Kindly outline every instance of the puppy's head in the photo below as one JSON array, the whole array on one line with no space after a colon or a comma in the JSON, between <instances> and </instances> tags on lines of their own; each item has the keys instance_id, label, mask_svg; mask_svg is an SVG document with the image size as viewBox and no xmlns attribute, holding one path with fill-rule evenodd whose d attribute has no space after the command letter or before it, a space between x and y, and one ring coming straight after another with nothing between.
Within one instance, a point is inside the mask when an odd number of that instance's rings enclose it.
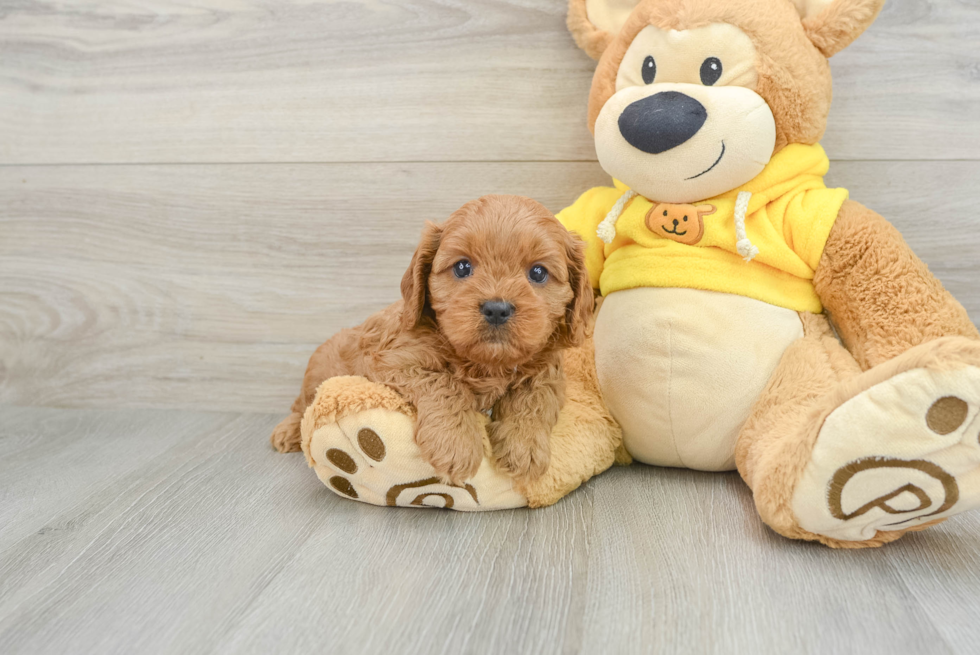
<instances>
[{"instance_id":1,"label":"puppy's head","mask_svg":"<svg viewBox=\"0 0 980 655\"><path fill-rule=\"evenodd\" d=\"M584 243L567 231L547 209L533 200L516 196L484 196L461 207L442 225L427 223L419 246L402 281L405 328L428 325L441 331L460 357L487 365L517 366L547 348L562 348L581 344L592 316L592 291L584 261Z\"/></svg>"}]
</instances>

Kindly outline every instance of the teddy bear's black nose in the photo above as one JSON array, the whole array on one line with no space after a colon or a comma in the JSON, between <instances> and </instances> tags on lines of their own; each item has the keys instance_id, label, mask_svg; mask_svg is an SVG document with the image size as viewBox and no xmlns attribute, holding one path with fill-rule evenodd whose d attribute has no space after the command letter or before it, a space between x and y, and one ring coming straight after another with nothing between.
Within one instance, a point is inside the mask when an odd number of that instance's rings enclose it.
<instances>
[{"instance_id":1,"label":"teddy bear's black nose","mask_svg":"<svg viewBox=\"0 0 980 655\"><path fill-rule=\"evenodd\" d=\"M707 111L699 101L682 93L674 91L665 91L636 101L627 106L620 116L618 121L621 134L630 145L646 153L659 154L681 145L691 139L701 128L707 120Z\"/></svg>"},{"instance_id":2,"label":"teddy bear's black nose","mask_svg":"<svg viewBox=\"0 0 980 655\"><path fill-rule=\"evenodd\" d=\"M505 301L493 300L483 302L480 306L481 313L486 321L493 326L499 326L504 324L510 319L514 312L514 305Z\"/></svg>"}]
</instances>

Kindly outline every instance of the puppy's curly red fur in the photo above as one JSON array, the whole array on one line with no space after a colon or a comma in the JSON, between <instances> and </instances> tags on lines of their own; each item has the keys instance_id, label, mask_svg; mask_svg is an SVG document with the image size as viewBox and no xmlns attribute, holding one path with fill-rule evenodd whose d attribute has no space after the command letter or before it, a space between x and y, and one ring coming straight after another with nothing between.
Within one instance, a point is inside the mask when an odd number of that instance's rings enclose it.
<instances>
[{"instance_id":1,"label":"puppy's curly red fur","mask_svg":"<svg viewBox=\"0 0 980 655\"><path fill-rule=\"evenodd\" d=\"M402 300L374 315L358 327L343 330L319 347L310 359L301 390L290 415L277 426L270 440L281 453L300 449L299 421L323 379L341 375L359 375L394 388L417 407L416 440L424 458L447 480L457 485L475 474L482 460L485 422L480 412L492 411L488 432L498 466L524 484L542 475L549 465L548 439L565 398L561 349L581 345L592 322L593 295L584 261L584 244L567 230L540 203L519 196L484 196L461 207L442 225L427 223L416 251L401 284ZM514 307L508 321L495 325L481 311L487 301L507 302ZM469 263L462 278L453 269L463 260ZM547 279L540 282L540 270L528 274L537 265L547 270Z\"/></svg>"}]
</instances>

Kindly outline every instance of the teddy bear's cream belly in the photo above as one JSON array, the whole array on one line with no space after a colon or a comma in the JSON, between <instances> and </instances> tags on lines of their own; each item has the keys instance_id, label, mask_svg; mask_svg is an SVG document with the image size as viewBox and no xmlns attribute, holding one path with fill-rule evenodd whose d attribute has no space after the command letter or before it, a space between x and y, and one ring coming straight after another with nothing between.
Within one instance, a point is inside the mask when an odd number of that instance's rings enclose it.
<instances>
[{"instance_id":1,"label":"teddy bear's cream belly","mask_svg":"<svg viewBox=\"0 0 980 655\"><path fill-rule=\"evenodd\" d=\"M735 469L735 443L740 430L787 347L804 334L797 312L740 296L703 290L671 288L639 288L615 292L606 297L595 322L596 367L603 396L611 412L623 429L625 447L635 460L649 464L715 471Z\"/></svg>"}]
</instances>

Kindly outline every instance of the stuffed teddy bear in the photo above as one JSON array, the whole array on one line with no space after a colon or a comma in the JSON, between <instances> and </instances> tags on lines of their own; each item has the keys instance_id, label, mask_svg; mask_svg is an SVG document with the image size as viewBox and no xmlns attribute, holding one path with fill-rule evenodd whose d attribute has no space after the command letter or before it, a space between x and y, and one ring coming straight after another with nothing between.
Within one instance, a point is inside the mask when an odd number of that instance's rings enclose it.
<instances>
[{"instance_id":1,"label":"stuffed teddy bear","mask_svg":"<svg viewBox=\"0 0 980 655\"><path fill-rule=\"evenodd\" d=\"M980 504L980 335L965 312L882 217L822 182L830 163L821 145L833 92L828 58L846 47L874 21L885 0L569 0L568 26L578 45L598 62L589 98L588 119L600 165L614 178L612 186L590 189L557 217L587 242L587 263L593 286L602 294L592 342L567 354L568 398L551 440L553 466L534 488L518 488L487 460L469 486L451 489L426 471L412 440L412 409L392 392L358 379L338 378L325 382L303 421L303 451L323 481L338 493L377 504L439 506L467 509L548 505L617 461L717 471L737 469L750 488L761 519L781 535L847 548L879 546ZM331 448L351 454L348 471L328 461Z\"/></svg>"}]
</instances>

